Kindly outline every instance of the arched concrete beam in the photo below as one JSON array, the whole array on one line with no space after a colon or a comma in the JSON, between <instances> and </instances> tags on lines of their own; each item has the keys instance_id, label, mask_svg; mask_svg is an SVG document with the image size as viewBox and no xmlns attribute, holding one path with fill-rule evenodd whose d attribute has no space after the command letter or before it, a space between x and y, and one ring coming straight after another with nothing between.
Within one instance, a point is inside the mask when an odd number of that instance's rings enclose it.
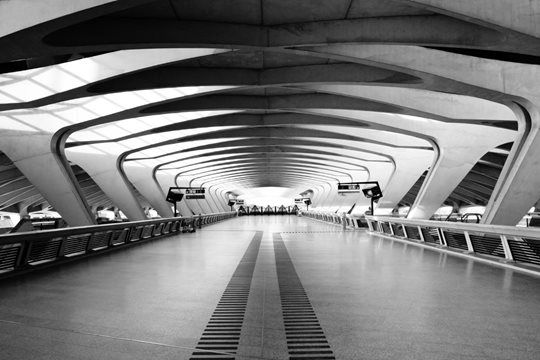
<instances>
[{"instance_id":1,"label":"arched concrete beam","mask_svg":"<svg viewBox=\"0 0 540 360\"><path fill-rule=\"evenodd\" d=\"M355 168L359 167L359 163L353 163L341 160L340 158L334 155L337 159L327 157L311 156L307 156L299 152L294 154L292 153L287 154L277 153L263 153L257 152L238 155L220 156L215 156L210 159L204 160L201 157L201 161L197 162L192 161L188 162L184 159L178 161L171 166L182 170L182 172L195 171L195 170L216 164L230 163L234 161L253 160L261 161L262 160L267 160L271 162L282 161L280 160L287 161L291 160L296 161L305 161L306 164L315 164L323 166L327 165L342 169Z\"/></svg>"},{"instance_id":2,"label":"arched concrete beam","mask_svg":"<svg viewBox=\"0 0 540 360\"><path fill-rule=\"evenodd\" d=\"M364 151L375 153L377 153L369 150L362 150L352 146L342 145L336 145L335 142L323 142L311 141L300 139L295 139L295 144L306 146L320 145L324 148L330 148L328 149L336 148L342 155L356 157ZM259 143L275 146L284 144L288 144L289 142L283 139L246 139L244 140L237 140L222 142L218 144L206 145L200 148L205 149L214 149L218 146L227 146L234 145L239 146L261 144ZM404 153L411 152L411 150L399 149L395 152L401 157ZM168 164L165 163L155 168L157 172L161 166ZM413 164L421 164L421 161L417 161ZM417 176L413 176L415 182L419 175ZM201 149L191 149L196 152ZM391 158L386 157L387 161L391 159ZM401 197L395 201L397 202L402 198ZM175 162L176 160L170 162Z\"/></svg>"},{"instance_id":3,"label":"arched concrete beam","mask_svg":"<svg viewBox=\"0 0 540 360\"><path fill-rule=\"evenodd\" d=\"M370 45L362 48L347 46L332 46L324 48L323 52L353 57L390 65L402 69L407 68L417 71L428 72L440 77L445 77L464 84L503 94L499 98L505 97L520 105L513 108L520 123L519 133L488 205L482 221L488 223L507 225L515 225L540 196L540 178L530 171L538 167L536 154L540 153L540 113L537 109L540 103L540 96L537 85L540 78L540 71L536 65L517 64L446 53L439 51L413 47L385 47Z\"/></svg>"},{"instance_id":4,"label":"arched concrete beam","mask_svg":"<svg viewBox=\"0 0 540 360\"><path fill-rule=\"evenodd\" d=\"M262 128L249 128L243 127L223 130L221 131L212 131L201 134L185 136L178 139L169 140L159 143L145 146L130 150L123 153L123 158L127 158L130 154L148 149L171 144L184 143L200 140L223 139L252 137L261 138L300 138L309 138L320 139L347 140L387 146L392 148L411 149L432 149L428 146L421 146L426 143L421 143L420 140L404 135L397 134L394 141L390 143L374 140L366 139L361 137L323 130L313 130L305 128L295 127L270 126ZM405 145L406 143L405 138L408 142L413 141L419 143L415 146ZM395 145L395 141L400 141L400 138L404 144Z\"/></svg>"},{"instance_id":5,"label":"arched concrete beam","mask_svg":"<svg viewBox=\"0 0 540 360\"><path fill-rule=\"evenodd\" d=\"M242 69L240 63L239 68L185 67L180 63L168 66L161 66L146 70L142 70L102 81L88 87L88 92L92 94L100 94L151 89L187 86L222 85L233 86L270 86L309 83L376 83L399 84L419 84L423 82L420 78L390 70L361 64L350 63L285 66L281 68L263 69Z\"/></svg>"},{"instance_id":6,"label":"arched concrete beam","mask_svg":"<svg viewBox=\"0 0 540 360\"><path fill-rule=\"evenodd\" d=\"M228 142L224 145L246 145L253 144L257 143L270 144L270 143L279 145L282 144L288 144L289 142L282 139L247 139L246 141L242 141L234 140L229 143ZM325 148L331 148L335 147L339 150L342 155L357 157L359 154L363 154L356 151L351 150L359 150L352 147L342 146L336 146L336 144L326 143L322 144ZM295 143L303 145L309 145L320 144L315 141L309 141L300 139L296 139ZM157 196L158 200L162 196L160 191L158 191ZM150 197L151 196L145 195L149 200ZM154 205L155 209L159 206ZM212 144L212 149L215 148ZM186 152L191 154L191 151ZM363 155L366 156L365 152ZM255 142L252 140L257 140ZM204 146L208 147L209 145ZM196 154L195 156L200 154ZM143 179L140 180L143 181Z\"/></svg>"},{"instance_id":7,"label":"arched concrete beam","mask_svg":"<svg viewBox=\"0 0 540 360\"><path fill-rule=\"evenodd\" d=\"M177 161L196 162L208 158L216 158L222 156L227 156L252 154L287 155L295 155L302 154L310 158L331 158L336 160L345 159L349 162L353 161L372 162L392 162L388 158L372 159L368 159L361 157L361 149L354 153L347 150L343 151L338 154L328 151L320 150L315 147L289 146L262 145L258 146L228 148L225 150L202 152L198 151L194 153L190 151L185 153L186 155L180 160L175 160L163 162L162 165L170 164ZM136 161L149 160L156 160L156 157L150 157L145 159L141 157ZM161 158L165 160L168 154L164 154ZM128 163L134 159L129 159L124 162Z\"/></svg>"},{"instance_id":8,"label":"arched concrete beam","mask_svg":"<svg viewBox=\"0 0 540 360\"><path fill-rule=\"evenodd\" d=\"M35 25L56 19L77 12L101 5L110 3L116 0L43 0L36 2L29 0L19 0L17 1L6 1L0 2L0 37L26 29Z\"/></svg>"},{"instance_id":9,"label":"arched concrete beam","mask_svg":"<svg viewBox=\"0 0 540 360\"><path fill-rule=\"evenodd\" d=\"M182 60L222 53L229 50L217 49L142 49L138 50L125 50L72 61L66 63L48 66L37 69L8 73L10 81L3 81L0 90L3 99L9 97L13 100L9 103L0 104L0 112L12 109L33 108L40 107L80 97L88 97L88 93L84 90L90 84L110 79L114 79L130 73ZM47 88L49 95L44 95L43 88ZM20 83L25 83L23 92ZM71 96L72 92L80 96Z\"/></svg>"},{"instance_id":10,"label":"arched concrete beam","mask_svg":"<svg viewBox=\"0 0 540 360\"><path fill-rule=\"evenodd\" d=\"M324 174L318 173L314 174L310 172L299 170L291 167L284 169L281 174L271 173L267 173L267 175L261 176L261 171L265 171L265 169L258 167L252 167L241 168L220 172L222 173L215 173L212 175L185 179L187 182L195 180L214 181L226 181L239 175L254 174L259 174L259 179L264 178L275 178L280 177L284 179L288 177L291 174L298 176L302 176L307 179L312 179L315 181L328 181L339 182L341 179L333 174ZM350 177L344 179L350 182Z\"/></svg>"},{"instance_id":11,"label":"arched concrete beam","mask_svg":"<svg viewBox=\"0 0 540 360\"><path fill-rule=\"evenodd\" d=\"M195 97L197 98L183 99L174 100L155 105L150 105L140 109L139 116L182 112L189 111L236 110L271 110L281 112L291 109L320 107L318 108L362 110L389 113L399 113L405 115L424 117L437 118L448 121L439 116L416 110L379 102L359 99L346 96L342 96L327 94L307 94L272 96L260 96L225 94L218 94ZM271 121L271 116L267 116L268 121ZM230 116L231 120L235 116Z\"/></svg>"},{"instance_id":12,"label":"arched concrete beam","mask_svg":"<svg viewBox=\"0 0 540 360\"><path fill-rule=\"evenodd\" d=\"M540 12L540 3L528 0L514 0L510 1L500 0L478 1L454 1L450 2L442 0L406 0L402 2L418 5L433 11L470 21L478 23L504 31L504 29L510 29L539 38L540 36L540 19L538 15Z\"/></svg>"},{"instance_id":13,"label":"arched concrete beam","mask_svg":"<svg viewBox=\"0 0 540 360\"><path fill-rule=\"evenodd\" d=\"M152 203L154 208L158 208L165 207L164 213L169 205L165 203L163 193L155 181L150 183L147 177L142 174L138 176L129 171L127 167L131 161L125 161L125 170L130 180L134 183L144 183L140 186L136 184L136 186L148 200L153 199ZM376 161L382 161L392 163L391 159L387 157L386 158L380 157L382 160L368 160L358 157L363 154L357 149L351 151L352 147L336 147L339 151L341 157L345 156L354 161L361 161L365 162ZM155 172L166 165L177 162L176 159L170 162L162 163L156 166L152 165L154 159L150 159L146 161L139 159L138 163L142 165L139 169L144 172L142 169L146 169L150 166L154 166L152 173L155 177ZM324 152L298 147L290 147L290 150L300 151L306 154L310 152L319 154L322 153L327 156L331 156L338 158L335 153L328 151ZM228 147L228 145L241 145L254 144L253 139L248 139L248 142L238 141L232 141L222 145ZM225 155L229 151L232 153L243 152L248 149L243 147L230 150L217 151L217 155ZM195 150L195 155L189 156L183 159L192 158L196 160L202 159L204 155ZM272 139L277 145L281 147L278 149L285 150L280 144L289 144L283 139ZM299 139L294 143L306 145L318 144L314 141L303 141ZM259 139L259 143L267 144L270 146L269 139ZM325 148L332 148L332 144L323 143L320 145L329 145ZM155 187L155 191L148 192L148 187ZM187 154L193 153L192 149L188 149ZM404 154L403 150L398 153ZM211 149L216 149L212 145ZM367 154L363 153L364 157ZM260 149L258 146L256 149Z\"/></svg>"},{"instance_id":14,"label":"arched concrete beam","mask_svg":"<svg viewBox=\"0 0 540 360\"><path fill-rule=\"evenodd\" d=\"M273 168L276 172L285 171L293 167L297 167L303 163L302 161L294 161L265 164L257 161L243 161L236 164L226 164L222 166L216 166L204 171L185 173L180 172L177 176L193 177L193 178L206 176L210 176L221 173L231 171L235 169L242 169L246 167L260 168L262 169ZM312 173L311 168L317 169L317 175L351 177L350 173L352 172L339 171L335 169L330 169L320 166L318 167L311 165L311 167L297 171L308 174Z\"/></svg>"},{"instance_id":15,"label":"arched concrete beam","mask_svg":"<svg viewBox=\"0 0 540 360\"><path fill-rule=\"evenodd\" d=\"M329 84L325 85L304 85L302 88L358 98L392 104L393 106L411 109L424 114L426 118L453 123L468 122L482 125L486 123L493 124L500 122L512 121L517 122L515 113L508 107L502 104L470 96L443 93L421 89L381 86ZM407 115L415 115L408 113Z\"/></svg>"},{"instance_id":16,"label":"arched concrete beam","mask_svg":"<svg viewBox=\"0 0 540 360\"><path fill-rule=\"evenodd\" d=\"M211 127L232 126L247 126L254 127L275 126L326 125L336 127L348 127L361 128L369 130L377 129L382 130L390 129L374 124L370 124L362 121L362 119L353 120L298 113L281 113L261 114L243 113L235 109L238 113L210 116L206 117L202 116L194 120L181 121L168 125L152 128L142 131L131 133L127 135L106 140L70 141L65 147L104 143L112 141L118 142L140 137L182 130L182 131L207 128ZM369 107L357 106L359 107L337 106L326 106L324 101L318 102L316 98L310 103L311 107L324 108L353 109L379 112ZM84 132L78 132L84 134L87 138L96 135L91 133L94 129L90 127ZM392 113L391 109L387 109L382 113ZM238 106L242 106L242 102L238 102ZM306 106L300 106L301 109ZM259 111L265 109L256 109Z\"/></svg>"},{"instance_id":17,"label":"arched concrete beam","mask_svg":"<svg viewBox=\"0 0 540 360\"><path fill-rule=\"evenodd\" d=\"M190 147L185 149L165 153L161 156L152 157L148 159L152 159L168 161L168 159L162 159L168 156L174 156L178 154L203 154L208 151L225 148L233 148L237 147L240 150L245 147L259 146L270 147L278 147L278 149L282 147L292 145L288 139L274 138L245 138L234 140L225 140L199 146ZM353 146L345 146L340 143L332 143L325 141L318 141L302 139L295 139L294 145L302 149L307 147L317 149L321 148L329 151L344 152L351 157L357 157L362 156L361 160L366 161L375 161L390 160L390 156L379 154L376 156L372 156L368 149L359 149ZM136 160L143 160L148 158L145 157L127 156L127 161ZM139 153L132 153L136 155Z\"/></svg>"},{"instance_id":18,"label":"arched concrete beam","mask_svg":"<svg viewBox=\"0 0 540 360\"><path fill-rule=\"evenodd\" d=\"M354 118L362 118L367 121L383 122L387 125L407 131L414 127L421 129L422 133L436 139L439 151L437 160L431 168L419 194L409 213L408 218L428 218L436 211L455 188L484 154L497 146L515 140L516 132L510 130L467 124L462 124L457 128L445 123L431 121L427 119L410 119L405 124L400 117L393 115L384 116L380 114L371 118L371 114L349 110L337 110L315 109L310 112L327 115Z\"/></svg>"},{"instance_id":19,"label":"arched concrete beam","mask_svg":"<svg viewBox=\"0 0 540 360\"><path fill-rule=\"evenodd\" d=\"M335 149L335 151L346 156L357 156L358 151L365 151L377 154L387 153L393 158L396 168L394 175L392 178L395 185L384 187L384 183L382 184L385 191L385 197L378 205L393 209L426 169L430 166L433 161L433 152L430 150L426 151L402 149L397 149L378 147L370 144L370 151L357 142L349 141L341 141L339 146L329 140L320 139L316 142L312 142L301 139L296 139L295 144L304 146L317 145L324 148ZM241 146L246 146L263 143L274 146L289 143L281 139L247 139L243 140L238 140L228 141L201 147L202 150L214 149L218 146L224 146L229 147L234 145ZM242 152L242 147L237 150ZM196 151L200 149L192 149ZM169 162L172 163L177 160Z\"/></svg>"},{"instance_id":20,"label":"arched concrete beam","mask_svg":"<svg viewBox=\"0 0 540 360\"><path fill-rule=\"evenodd\" d=\"M257 136L270 135L278 137L313 136L320 136L334 138L334 137L343 138L343 135L324 131L314 131L307 129L300 131L297 130L299 129L289 128L270 127L265 129L233 129L233 133L229 130L219 131L191 136L172 141L168 141L160 144L155 144L155 146L159 146L170 143L192 141L199 139L206 139L215 138L219 139L223 137L237 137L242 136L242 132L245 132L244 136ZM122 159L129 155L131 152L143 150L145 148L139 148L139 149L126 152L121 155ZM364 139L349 136L345 136L346 139L354 139L357 141L361 141ZM412 147L406 146L402 148L416 148ZM368 141L375 143L382 143L375 141ZM373 134L378 136L382 134L379 133ZM226 136L223 134L229 134ZM390 146L394 146L391 143Z\"/></svg>"},{"instance_id":21,"label":"arched concrete beam","mask_svg":"<svg viewBox=\"0 0 540 360\"><path fill-rule=\"evenodd\" d=\"M75 52L93 51L148 47L188 47L203 46L244 48L249 47L262 48L267 46L276 48L299 45L313 45L333 43L361 43L370 42L478 48L499 48L505 51L519 51L519 41L530 40L530 36L508 32L504 33L475 24L444 16L432 15L428 16L401 16L315 22L298 24L276 25L271 27L237 24L199 21L195 22L166 19L125 19L117 17L104 17L68 27L45 36L44 41L48 46L35 39L28 44L38 49L41 53L54 54L58 52L55 48L64 49L68 48ZM19 50L18 56L31 57L35 51L29 46Z\"/></svg>"}]
</instances>

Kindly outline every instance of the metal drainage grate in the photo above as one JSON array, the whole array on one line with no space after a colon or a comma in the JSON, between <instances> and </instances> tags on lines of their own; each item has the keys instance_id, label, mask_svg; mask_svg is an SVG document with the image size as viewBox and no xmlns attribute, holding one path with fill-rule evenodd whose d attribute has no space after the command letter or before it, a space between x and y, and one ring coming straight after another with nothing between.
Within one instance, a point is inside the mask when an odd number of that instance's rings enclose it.
<instances>
[{"instance_id":1,"label":"metal drainage grate","mask_svg":"<svg viewBox=\"0 0 540 360\"><path fill-rule=\"evenodd\" d=\"M335 358L309 299L303 287L280 234L275 233L273 240L281 302L283 316L289 355L289 360L329 360Z\"/></svg>"},{"instance_id":2,"label":"metal drainage grate","mask_svg":"<svg viewBox=\"0 0 540 360\"><path fill-rule=\"evenodd\" d=\"M247 306L253 273L259 250L262 237L262 232L257 232L250 244L234 273L222 296L205 329L190 360L210 359L217 360L234 360L238 348L242 325Z\"/></svg>"}]
</instances>

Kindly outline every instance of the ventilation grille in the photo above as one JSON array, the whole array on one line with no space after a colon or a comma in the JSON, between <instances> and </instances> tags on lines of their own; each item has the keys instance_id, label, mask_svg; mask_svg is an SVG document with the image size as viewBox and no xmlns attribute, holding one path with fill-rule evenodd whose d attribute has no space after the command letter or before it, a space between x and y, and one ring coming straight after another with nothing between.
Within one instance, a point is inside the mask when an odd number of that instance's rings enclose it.
<instances>
[{"instance_id":1,"label":"ventilation grille","mask_svg":"<svg viewBox=\"0 0 540 360\"><path fill-rule=\"evenodd\" d=\"M383 222L379 223L381 224L383 232L387 234L392 234L389 223Z\"/></svg>"},{"instance_id":2,"label":"ventilation grille","mask_svg":"<svg viewBox=\"0 0 540 360\"><path fill-rule=\"evenodd\" d=\"M21 244L9 244L11 245L0 246L0 272L5 272L10 271L14 269L18 258L20 253Z\"/></svg>"},{"instance_id":3,"label":"ventilation grille","mask_svg":"<svg viewBox=\"0 0 540 360\"><path fill-rule=\"evenodd\" d=\"M420 233L417 227L415 226L405 226L408 238L417 240L421 240Z\"/></svg>"},{"instance_id":4,"label":"ventilation grille","mask_svg":"<svg viewBox=\"0 0 540 360\"><path fill-rule=\"evenodd\" d=\"M62 238L55 238L51 239L41 240L34 241L31 245L31 247L28 259L28 263L35 265L41 263L55 260L58 256L59 252L62 242Z\"/></svg>"},{"instance_id":5,"label":"ventilation grille","mask_svg":"<svg viewBox=\"0 0 540 360\"><path fill-rule=\"evenodd\" d=\"M117 245L124 244L126 240L129 230L127 227L126 229L113 231L111 239L111 244L113 245Z\"/></svg>"},{"instance_id":6,"label":"ventilation grille","mask_svg":"<svg viewBox=\"0 0 540 360\"><path fill-rule=\"evenodd\" d=\"M171 222L167 222L163 229L163 234L168 234L170 232L171 226Z\"/></svg>"},{"instance_id":7,"label":"ventilation grille","mask_svg":"<svg viewBox=\"0 0 540 360\"><path fill-rule=\"evenodd\" d=\"M143 227L142 226L135 228L135 230L134 231L133 229L130 235L130 241L136 241L140 239L141 238L141 234L143 230Z\"/></svg>"},{"instance_id":8,"label":"ventilation grille","mask_svg":"<svg viewBox=\"0 0 540 360\"><path fill-rule=\"evenodd\" d=\"M65 242L64 253L65 256L73 256L85 253L87 248L88 242L90 238L91 234L83 234L79 235L72 235L67 237Z\"/></svg>"},{"instance_id":9,"label":"ventilation grille","mask_svg":"<svg viewBox=\"0 0 540 360\"><path fill-rule=\"evenodd\" d=\"M436 228L422 228L421 231L425 242L430 243L437 244L441 244L438 231Z\"/></svg>"},{"instance_id":10,"label":"ventilation grille","mask_svg":"<svg viewBox=\"0 0 540 360\"><path fill-rule=\"evenodd\" d=\"M468 250L466 239L464 234L448 231L444 231L445 238L448 246L454 248L462 249L463 250Z\"/></svg>"},{"instance_id":11,"label":"ventilation grille","mask_svg":"<svg viewBox=\"0 0 540 360\"><path fill-rule=\"evenodd\" d=\"M508 241L514 260L533 264L540 265L540 242L536 239L521 238L516 240L508 239Z\"/></svg>"},{"instance_id":12,"label":"ventilation grille","mask_svg":"<svg viewBox=\"0 0 540 360\"><path fill-rule=\"evenodd\" d=\"M289 356L289 360L327 360L336 359L328 342L309 299L301 283L283 240L279 234L274 234L274 248L276 261L276 265L283 317Z\"/></svg>"},{"instance_id":13,"label":"ventilation grille","mask_svg":"<svg viewBox=\"0 0 540 360\"><path fill-rule=\"evenodd\" d=\"M400 224L391 224L392 227L394 231L394 235L400 237L405 237L405 235L403 231L402 225Z\"/></svg>"},{"instance_id":14,"label":"ventilation grille","mask_svg":"<svg viewBox=\"0 0 540 360\"><path fill-rule=\"evenodd\" d=\"M240 338L241 330L247 306L253 273L262 237L262 232L257 232L250 244L225 290L202 335L197 345L197 350L193 352L191 360L209 359L220 360L234 360L237 351Z\"/></svg>"},{"instance_id":15,"label":"ventilation grille","mask_svg":"<svg viewBox=\"0 0 540 360\"><path fill-rule=\"evenodd\" d=\"M153 230L154 226L155 225L145 225L142 234L142 238L145 239L150 238L152 235Z\"/></svg>"},{"instance_id":16,"label":"ventilation grille","mask_svg":"<svg viewBox=\"0 0 540 360\"><path fill-rule=\"evenodd\" d=\"M112 232L101 232L99 233L94 233L91 238L89 248L92 250L98 250L103 249L108 247L110 239L111 239Z\"/></svg>"},{"instance_id":17,"label":"ventilation grille","mask_svg":"<svg viewBox=\"0 0 540 360\"><path fill-rule=\"evenodd\" d=\"M501 258L505 258L505 254L502 242L499 236L495 235L490 235L478 233L469 233L469 237L473 246L474 251L481 254L496 256Z\"/></svg>"},{"instance_id":18,"label":"ventilation grille","mask_svg":"<svg viewBox=\"0 0 540 360\"><path fill-rule=\"evenodd\" d=\"M162 232L164 224L160 224L154 228L153 233L152 235L154 236L158 236L162 234Z\"/></svg>"}]
</instances>

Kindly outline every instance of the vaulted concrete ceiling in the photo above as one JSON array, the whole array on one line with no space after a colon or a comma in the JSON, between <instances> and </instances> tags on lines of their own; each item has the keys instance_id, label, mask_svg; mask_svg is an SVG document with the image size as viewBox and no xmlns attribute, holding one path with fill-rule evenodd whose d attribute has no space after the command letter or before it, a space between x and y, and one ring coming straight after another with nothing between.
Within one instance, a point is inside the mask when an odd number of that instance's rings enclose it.
<instances>
[{"instance_id":1,"label":"vaulted concrete ceiling","mask_svg":"<svg viewBox=\"0 0 540 360\"><path fill-rule=\"evenodd\" d=\"M362 200L337 197L337 182L379 180L386 194L379 204L380 212L388 212L400 205L412 205L410 217L428 218L442 203L488 205L491 222L514 223L540 196L531 189L515 199L520 179L528 178L525 159L533 149L535 114L529 107L537 94L526 85L537 80L540 45L536 26L538 2L496 0L454 4L433 0L300 0L189 0L81 1L47 0L37 6L15 1L0 3L0 134L0 147L6 161L0 186L0 207L50 203L75 225L93 222L87 210L90 205L118 206L132 219L144 218L141 206L153 206L165 217L172 213L162 194L169 186L203 186L209 188L209 201L183 204L182 212L209 212L226 210L226 200L254 187L271 186L291 188L291 194L310 194L318 208L345 209ZM25 182L14 193L14 181Z\"/></svg>"}]
</instances>

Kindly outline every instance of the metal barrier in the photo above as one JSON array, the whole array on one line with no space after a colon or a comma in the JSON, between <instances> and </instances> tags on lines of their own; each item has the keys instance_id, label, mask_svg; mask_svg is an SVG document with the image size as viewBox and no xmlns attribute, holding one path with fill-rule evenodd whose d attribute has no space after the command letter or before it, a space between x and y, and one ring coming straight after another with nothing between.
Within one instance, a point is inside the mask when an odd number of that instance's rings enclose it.
<instances>
[{"instance_id":1,"label":"metal barrier","mask_svg":"<svg viewBox=\"0 0 540 360\"><path fill-rule=\"evenodd\" d=\"M302 211L301 215L307 217L317 220L330 223L342 226L345 221L345 226L351 228L367 228L368 224L366 218L363 216L355 216L347 214L345 216L336 213L330 212L311 211L303 212Z\"/></svg>"},{"instance_id":2,"label":"metal barrier","mask_svg":"<svg viewBox=\"0 0 540 360\"><path fill-rule=\"evenodd\" d=\"M183 224L190 221L199 227L237 216L235 212L220 213L200 215L187 218L170 218L113 224L68 228L57 230L48 230L4 235L0 235L0 279L17 274L30 271L50 265L69 261L101 252L150 240L173 235L181 232Z\"/></svg>"},{"instance_id":3,"label":"metal barrier","mask_svg":"<svg viewBox=\"0 0 540 360\"><path fill-rule=\"evenodd\" d=\"M302 214L304 216L338 225L344 220L349 228L368 227L370 231L393 238L434 247L443 250L448 250L496 264L503 264L507 266L515 266L516 269L540 276L540 230L518 227L425 220L412 220L395 217L371 216L355 216L347 215L344 219L337 214L310 211Z\"/></svg>"},{"instance_id":4,"label":"metal barrier","mask_svg":"<svg viewBox=\"0 0 540 360\"><path fill-rule=\"evenodd\" d=\"M366 216L370 231L379 233L391 237L453 250L472 255L477 255L499 262L518 265L522 264L540 266L540 231L524 228L505 226L463 223L454 223L424 220L410 220L401 218ZM540 268L530 268L538 275Z\"/></svg>"}]
</instances>

